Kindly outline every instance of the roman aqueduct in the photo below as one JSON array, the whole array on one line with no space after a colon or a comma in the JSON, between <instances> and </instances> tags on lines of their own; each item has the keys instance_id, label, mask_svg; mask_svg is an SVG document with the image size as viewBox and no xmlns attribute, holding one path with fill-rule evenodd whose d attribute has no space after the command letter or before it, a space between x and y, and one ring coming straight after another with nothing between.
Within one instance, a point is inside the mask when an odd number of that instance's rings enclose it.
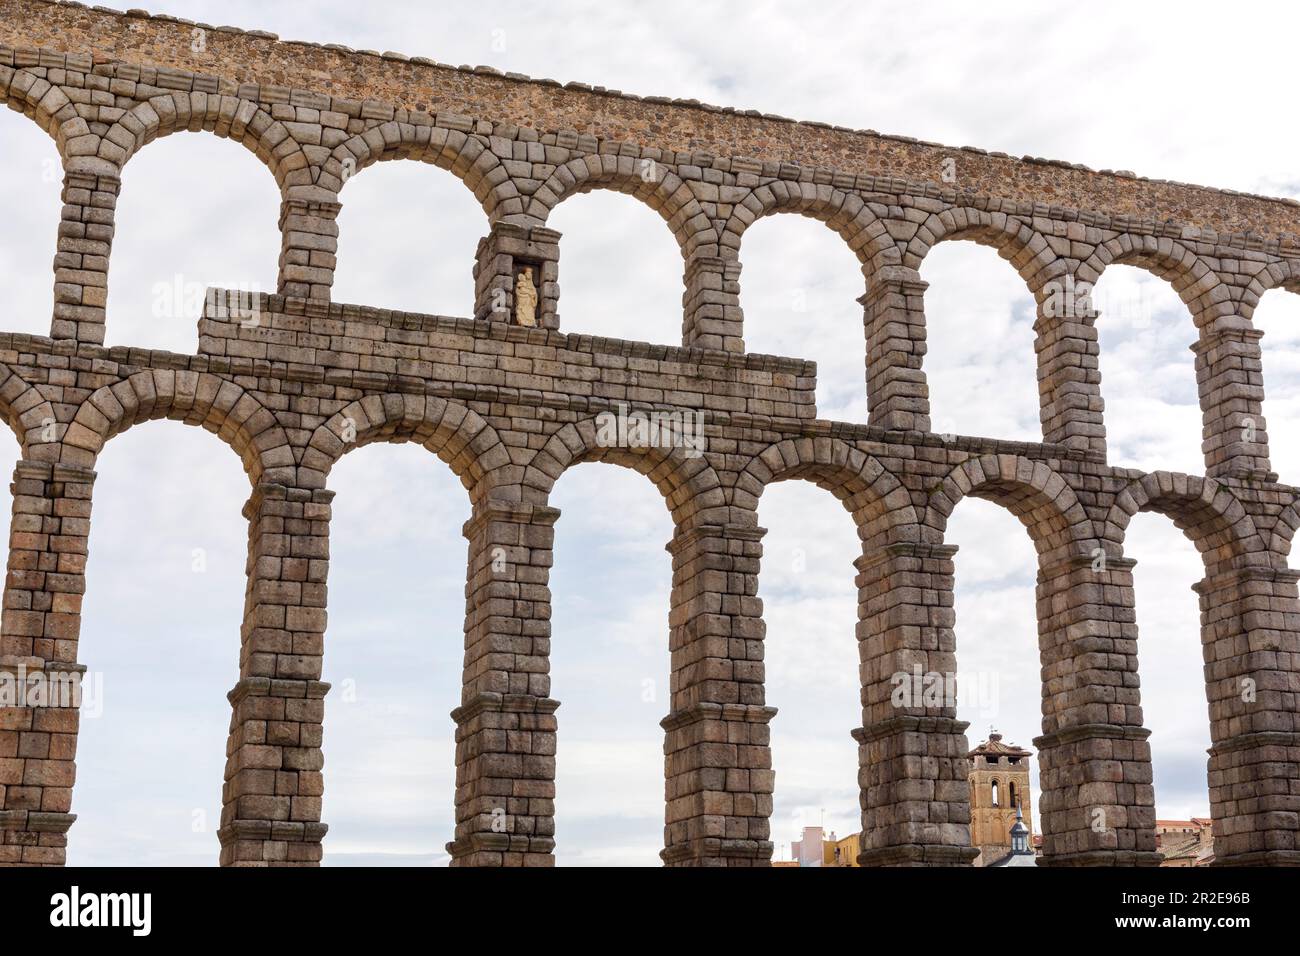
<instances>
[{"instance_id":1,"label":"roman aqueduct","mask_svg":"<svg viewBox=\"0 0 1300 956\"><path fill-rule=\"evenodd\" d=\"M0 413L20 438L0 645L0 670L75 672L96 459L108 440L139 422L166 417L209 429L239 454L249 479L247 588L219 835L224 865L316 864L322 857L322 737L331 466L371 441L418 442L452 468L470 495L463 693L456 720L456 866L551 864L557 716L548 670L553 484L573 464L599 459L637 470L661 491L672 516L671 705L665 728L665 863L672 865L766 865L773 787L764 681L758 501L773 481L808 479L837 497L857 522L862 712L859 742L864 865L950 865L970 862L965 727L951 707L891 707L891 673L954 670L953 565L945 520L966 495L992 500L1017 514L1036 543L1042 684L1041 813L1045 865L1148 865L1156 862L1151 759L1140 699L1133 584L1123 540L1133 514L1165 513L1197 544L1206 569L1198 590L1212 746L1207 768L1219 864L1300 864L1300 606L1287 552L1300 521L1300 490L1280 484L1270 466L1255 306L1269 288L1300 290L1300 205L1282 201L706 106L409 58L45 0L0 0L0 98L49 133L63 158L62 216L54 258L55 305L48 337L0 333ZM282 190L278 292L205 314L196 355L103 345L107 278L122 168L156 138L186 131L230 138L257 154ZM1041 443L933 434L927 404L923 260L934 245L962 238L995 247L1035 294ZM481 203L489 228L476 253L474 314L456 319L389 312L330 300L344 182L389 159L430 162L457 176ZM1146 473L1108 466L1093 306L1071 295L1118 262L1147 269L1172 283L1195 320L1205 475ZM841 236L862 262L868 423L818 420L811 362L746 353L739 295L745 229L761 217L787 212L817 218ZM564 334L559 325L559 245L547 217L567 196L612 189L652 206L679 242L683 262L682 341L651 344ZM0 863L62 864L72 820L78 714L74 708L8 707L0 716ZM705 413L705 452L602 443L595 419L621 402L631 409ZM525 265L538 277L535 327L519 325L514 290Z\"/></svg>"}]
</instances>

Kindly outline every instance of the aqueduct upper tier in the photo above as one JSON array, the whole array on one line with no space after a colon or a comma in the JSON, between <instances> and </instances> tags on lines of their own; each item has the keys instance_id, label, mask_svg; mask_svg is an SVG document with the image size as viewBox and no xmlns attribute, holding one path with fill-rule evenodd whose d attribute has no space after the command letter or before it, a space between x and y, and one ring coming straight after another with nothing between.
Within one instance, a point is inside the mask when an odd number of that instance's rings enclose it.
<instances>
[{"instance_id":1,"label":"aqueduct upper tier","mask_svg":"<svg viewBox=\"0 0 1300 956\"><path fill-rule=\"evenodd\" d=\"M1202 640L1213 746L1207 767L1219 863L1300 864L1300 604L1287 556L1300 516L1300 493L1271 472L1254 308L1265 290L1300 285L1300 208L1295 203L724 109L338 47L281 41L272 35L42 0L0 0L0 97L56 141L65 174L49 336L0 333L0 413L20 439L0 647L1 672L75 672L96 459L108 439L142 421L168 417L209 429L241 457L250 480L248 583L225 777L220 854L224 864L315 864L324 850L321 810L331 466L344 454L372 441L417 441L452 467L470 495L463 702L456 712L457 828L449 848L456 865L551 864L558 717L548 667L553 483L573 464L598 459L636 469L658 486L672 515L671 706L665 729L665 862L688 865L766 865L773 784L764 678L758 501L772 481L810 479L840 498L859 526L860 770L864 865L944 865L971 861L965 727L952 706L897 705L894 674L956 671L949 513L967 495L998 501L1022 519L1038 548L1044 862L1058 866L1156 863L1150 750L1142 717L1132 575L1123 542L1131 515L1149 509L1170 515L1203 553ZM107 282L122 169L156 138L183 131L215 133L253 150L280 186L282 247L275 293L210 300L195 355L103 346ZM1042 442L933 434L925 371L925 289L917 269L935 244L956 238L996 246L1035 294ZM462 180L484 207L484 235L473 255L476 293L461 318L392 313L330 299L345 183L379 160L430 162ZM1170 281L1191 312L1203 422L1204 475L1144 473L1107 464L1094 309L1083 290L1114 263L1135 264ZM818 419L811 362L746 353L739 293L746 227L777 212L817 217L842 236L862 264L866 424ZM547 224L559 202L590 189L616 190L657 210L682 252L682 338L653 345L565 333L560 322L560 235ZM73 815L78 712L72 707L10 706L0 714L0 863L62 864ZM607 416L702 421L702 443L647 443L603 428Z\"/></svg>"}]
</instances>

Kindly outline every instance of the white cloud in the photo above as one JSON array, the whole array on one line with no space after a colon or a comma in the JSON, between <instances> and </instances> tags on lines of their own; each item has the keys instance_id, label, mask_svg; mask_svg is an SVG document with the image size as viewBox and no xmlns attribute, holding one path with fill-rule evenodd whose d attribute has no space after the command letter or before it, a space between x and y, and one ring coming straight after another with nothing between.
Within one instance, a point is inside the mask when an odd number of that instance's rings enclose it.
<instances>
[{"instance_id":1,"label":"white cloud","mask_svg":"<svg viewBox=\"0 0 1300 956\"><path fill-rule=\"evenodd\" d=\"M0 246L0 287L3 291L4 331L48 335L53 305L53 265L61 208L62 167L54 141L35 124L15 112L0 109L0 154L5 165L5 175L0 177L0 205L5 217L5 238Z\"/></svg>"},{"instance_id":2,"label":"white cloud","mask_svg":"<svg viewBox=\"0 0 1300 956\"><path fill-rule=\"evenodd\" d=\"M993 436L1015 440L1041 440L1038 390L1034 359L1034 300L1020 276L994 249L965 241L941 243L926 256L920 275L930 284L925 294L927 344L925 366L931 399L932 427L938 433Z\"/></svg>"},{"instance_id":3,"label":"white cloud","mask_svg":"<svg viewBox=\"0 0 1300 956\"><path fill-rule=\"evenodd\" d=\"M348 181L340 195L338 266L332 293L335 301L426 313L458 316L468 314L473 296L473 268L476 243L487 232L487 218L471 191L451 173L430 164L407 161L383 161L360 171Z\"/></svg>"},{"instance_id":4,"label":"white cloud","mask_svg":"<svg viewBox=\"0 0 1300 956\"><path fill-rule=\"evenodd\" d=\"M867 418L864 353L863 307L856 301L866 289L856 256L839 236L820 222L789 213L761 219L746 231L741 244L741 294L745 312L745 344L748 351L816 360L818 369L816 398L819 418L864 423Z\"/></svg>"},{"instance_id":5,"label":"white cloud","mask_svg":"<svg viewBox=\"0 0 1300 956\"><path fill-rule=\"evenodd\" d=\"M160 139L140 151L124 166L116 213L113 253L110 260L106 345L128 345L190 353L198 347L197 323L203 298L208 286L274 293L280 244L278 188L269 169L240 144L211 135L182 132Z\"/></svg>"}]
</instances>

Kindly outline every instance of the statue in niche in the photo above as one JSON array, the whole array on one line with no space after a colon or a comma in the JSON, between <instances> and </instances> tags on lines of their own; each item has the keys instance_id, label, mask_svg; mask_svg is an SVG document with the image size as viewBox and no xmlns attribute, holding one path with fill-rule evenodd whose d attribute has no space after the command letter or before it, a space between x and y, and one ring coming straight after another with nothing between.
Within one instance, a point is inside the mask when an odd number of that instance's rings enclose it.
<instances>
[{"instance_id":1,"label":"statue in niche","mask_svg":"<svg viewBox=\"0 0 1300 956\"><path fill-rule=\"evenodd\" d=\"M518 325L526 327L536 327L537 323L538 289L533 279L533 266L525 266L522 272L517 276L515 284L515 318Z\"/></svg>"}]
</instances>

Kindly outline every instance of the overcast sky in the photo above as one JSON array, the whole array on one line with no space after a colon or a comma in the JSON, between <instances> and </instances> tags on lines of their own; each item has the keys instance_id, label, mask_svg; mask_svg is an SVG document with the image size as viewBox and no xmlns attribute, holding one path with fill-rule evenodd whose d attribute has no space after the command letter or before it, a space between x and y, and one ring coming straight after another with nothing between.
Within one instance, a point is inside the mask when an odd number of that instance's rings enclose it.
<instances>
[{"instance_id":1,"label":"overcast sky","mask_svg":"<svg viewBox=\"0 0 1300 956\"><path fill-rule=\"evenodd\" d=\"M290 4L172 1L165 11L189 19L607 86L647 95L666 95L1237 189L1295 195L1297 135L1276 91L1289 89L1294 16L1271 4L1159 8L1130 4L802 4L677 3L419 4ZM114 439L100 457L80 655L103 682L103 715L83 720L69 863L214 863L229 707L224 696L237 678L248 485L237 457L212 434L174 422L149 422ZM325 722L327 863L444 864L453 826L454 757L449 712L459 701L467 495L444 464L415 446L369 446L346 457L329 479L336 491L325 678L333 683ZM669 710L667 632L671 521L656 488L633 471L588 463L558 481L552 695L560 700L556 858L562 863L657 865L663 836L662 718ZM805 823L858 830L855 742L858 709L853 521L830 494L796 481L772 487L762 500L768 701L781 711L772 725L777 787L772 833L782 856ZM211 136L177 134L145 147L125 168L110 281L107 342L194 351L197 298L208 284L275 288L278 196L271 174L244 148ZM934 430L1028 440L1039 438L1030 294L994 251L960 241L939 247L924 263ZM336 300L454 315L470 314L472 252L487 223L472 195L446 171L397 161L367 168L344 189ZM742 298L749 349L818 360L820 417L864 422L860 270L845 244L819 222L784 215L759 222L745 237ZM962 713L973 746L993 727L1025 746L1041 731L1032 546L1019 521L993 504L967 499L949 522L956 555L959 670L990 690ZM1113 267L1097 293L1111 463L1202 472L1190 316L1167 285L1134 269ZM1194 549L1163 516L1136 518L1126 552L1136 558L1141 674L1161 818L1209 814L1204 764L1209 740L1193 583L1203 575ZM663 220L628 196L599 193L567 199L550 223L562 232L563 329L674 344L680 333L681 257ZM48 334L59 196L58 160L51 140L17 113L1 112L0 283L6 329ZM1278 290L1260 308L1274 467L1286 481L1300 477L1300 316L1293 297Z\"/></svg>"}]
</instances>

